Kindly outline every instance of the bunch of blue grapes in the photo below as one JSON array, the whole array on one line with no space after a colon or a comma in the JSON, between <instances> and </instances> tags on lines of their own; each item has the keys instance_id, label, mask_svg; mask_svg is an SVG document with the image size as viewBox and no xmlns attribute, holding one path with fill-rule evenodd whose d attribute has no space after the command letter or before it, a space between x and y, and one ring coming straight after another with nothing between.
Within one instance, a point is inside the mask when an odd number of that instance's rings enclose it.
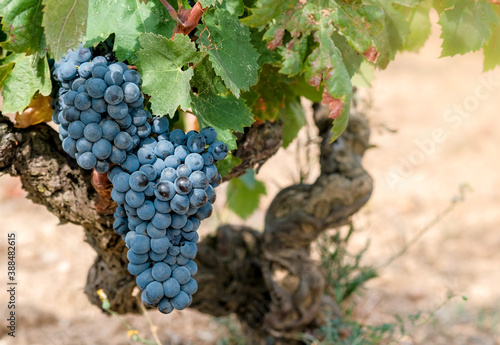
<instances>
[{"instance_id":1,"label":"bunch of blue grapes","mask_svg":"<svg viewBox=\"0 0 500 345\"><path fill-rule=\"evenodd\" d=\"M142 139L133 153L129 154L123 163L114 167L108 172L108 176L113 185L111 196L118 205L115 214L114 230L122 236L128 248L128 269L131 274L136 276L136 283L142 291L141 300L147 305L157 307L161 313L170 313L175 309L182 310L191 304L193 294L197 291L198 285L193 277L197 271L197 265L193 260L197 254L198 230L201 221L212 215L212 204L216 198L214 188L220 184L221 177L214 163L226 157L228 149L225 143L216 140L218 135L213 127L206 127L199 132L191 131L186 134L177 128L169 133L169 120L164 117L154 117L151 122L151 135Z\"/></svg>"},{"instance_id":2,"label":"bunch of blue grapes","mask_svg":"<svg viewBox=\"0 0 500 345\"><path fill-rule=\"evenodd\" d=\"M102 56L93 57L90 50L81 46L75 51L70 51L55 66L53 74L54 78L61 83L58 95L58 101L53 116L53 121L59 125L59 134L63 148L71 157L76 159L79 166L88 170L94 169L98 172L103 173L107 172L111 164L122 164L127 158L127 154L132 152L142 138L146 138L150 132L150 124L146 121L152 118L151 114L144 110L144 96L140 90L141 77L137 71L129 69L127 65L121 62L112 63Z\"/></svg>"}]
</instances>

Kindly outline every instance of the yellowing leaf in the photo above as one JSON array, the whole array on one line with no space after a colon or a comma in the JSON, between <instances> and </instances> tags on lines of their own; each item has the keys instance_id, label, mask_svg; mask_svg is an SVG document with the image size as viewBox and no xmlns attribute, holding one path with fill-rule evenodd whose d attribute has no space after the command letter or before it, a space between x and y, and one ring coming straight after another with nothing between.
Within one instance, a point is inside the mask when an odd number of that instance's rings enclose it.
<instances>
[{"instance_id":1,"label":"yellowing leaf","mask_svg":"<svg viewBox=\"0 0 500 345\"><path fill-rule=\"evenodd\" d=\"M44 96L40 94L36 94L38 95L33 99L29 105L21 114L18 112L16 113L15 122L16 120L15 127L18 128L26 128L30 126L45 122L51 121L53 110L50 105L52 98L48 96Z\"/></svg>"}]
</instances>

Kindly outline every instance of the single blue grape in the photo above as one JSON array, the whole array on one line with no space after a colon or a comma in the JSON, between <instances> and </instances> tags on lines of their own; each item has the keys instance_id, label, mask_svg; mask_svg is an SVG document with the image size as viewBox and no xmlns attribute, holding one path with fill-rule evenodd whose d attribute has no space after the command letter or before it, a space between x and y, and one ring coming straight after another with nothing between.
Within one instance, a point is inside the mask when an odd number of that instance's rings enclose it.
<instances>
[{"instance_id":1,"label":"single blue grape","mask_svg":"<svg viewBox=\"0 0 500 345\"><path fill-rule=\"evenodd\" d=\"M162 201L156 198L155 198L154 202L155 208L158 212L166 214L171 212L170 203L167 201Z\"/></svg>"},{"instance_id":2,"label":"single blue grape","mask_svg":"<svg viewBox=\"0 0 500 345\"><path fill-rule=\"evenodd\" d=\"M148 262L141 264L136 265L138 264L129 263L127 268L128 268L129 273L136 276L140 274L150 267L150 263Z\"/></svg>"},{"instance_id":3,"label":"single blue grape","mask_svg":"<svg viewBox=\"0 0 500 345\"><path fill-rule=\"evenodd\" d=\"M198 270L197 264L192 260L189 260L188 263L185 264L185 266L190 272L191 276L195 276Z\"/></svg>"},{"instance_id":4,"label":"single blue grape","mask_svg":"<svg viewBox=\"0 0 500 345\"><path fill-rule=\"evenodd\" d=\"M166 166L166 167L170 167L175 169L181 164L181 160L177 156L173 155L166 157L164 161Z\"/></svg>"},{"instance_id":5,"label":"single blue grape","mask_svg":"<svg viewBox=\"0 0 500 345\"><path fill-rule=\"evenodd\" d=\"M147 235L147 227L148 223L147 222L143 222L136 226L135 231L137 234L146 235Z\"/></svg>"},{"instance_id":6,"label":"single blue grape","mask_svg":"<svg viewBox=\"0 0 500 345\"><path fill-rule=\"evenodd\" d=\"M131 125L132 121L131 117L128 113L124 118L120 119L115 119L116 122L122 130L126 130L126 128L127 128ZM130 136L130 133L129 134Z\"/></svg>"},{"instance_id":7,"label":"single blue grape","mask_svg":"<svg viewBox=\"0 0 500 345\"><path fill-rule=\"evenodd\" d=\"M122 71L112 70L111 65L110 66L109 71L106 73L104 79L107 84L107 85L111 86L112 85L121 85L123 82L123 75Z\"/></svg>"},{"instance_id":8,"label":"single blue grape","mask_svg":"<svg viewBox=\"0 0 500 345\"><path fill-rule=\"evenodd\" d=\"M72 79L76 76L77 72L77 68L75 64L70 62L66 62L62 64L61 65L58 70L59 70L59 74L60 78L64 80L68 80Z\"/></svg>"},{"instance_id":9,"label":"single blue grape","mask_svg":"<svg viewBox=\"0 0 500 345\"><path fill-rule=\"evenodd\" d=\"M156 157L153 149L147 146L143 146L138 150L137 155L140 163L143 164L153 164L156 159Z\"/></svg>"},{"instance_id":10,"label":"single blue grape","mask_svg":"<svg viewBox=\"0 0 500 345\"><path fill-rule=\"evenodd\" d=\"M135 253L140 254L145 254L149 252L150 248L150 239L148 236L136 234L130 241L130 249L132 249Z\"/></svg>"},{"instance_id":11,"label":"single blue grape","mask_svg":"<svg viewBox=\"0 0 500 345\"><path fill-rule=\"evenodd\" d=\"M136 253L132 250L128 250L127 255L127 257L130 263L132 263L138 265L145 263L149 260L149 256L146 252L146 254L138 254Z\"/></svg>"},{"instance_id":12,"label":"single blue grape","mask_svg":"<svg viewBox=\"0 0 500 345\"><path fill-rule=\"evenodd\" d=\"M118 206L115 210L114 214L116 218L117 217L121 217L125 218L126 217L126 213L124 208L122 206Z\"/></svg>"},{"instance_id":13,"label":"single blue grape","mask_svg":"<svg viewBox=\"0 0 500 345\"><path fill-rule=\"evenodd\" d=\"M99 124L95 123L90 123L84 127L84 136L88 141L96 143L99 139L103 138L102 137L102 128Z\"/></svg>"},{"instance_id":14,"label":"single blue grape","mask_svg":"<svg viewBox=\"0 0 500 345\"><path fill-rule=\"evenodd\" d=\"M108 114L114 119L119 120L124 118L129 114L129 110L127 104L123 101L115 105L111 104L110 103L107 107Z\"/></svg>"},{"instance_id":15,"label":"single blue grape","mask_svg":"<svg viewBox=\"0 0 500 345\"><path fill-rule=\"evenodd\" d=\"M164 140L159 142L158 143L155 148L155 153L159 158L164 159L169 156L174 154L174 148L173 144L169 141Z\"/></svg>"},{"instance_id":16,"label":"single blue grape","mask_svg":"<svg viewBox=\"0 0 500 345\"><path fill-rule=\"evenodd\" d=\"M71 106L74 105L74 101L76 97L79 94L75 91L70 91L66 93L65 93L63 97L64 102L67 106Z\"/></svg>"},{"instance_id":17,"label":"single blue grape","mask_svg":"<svg viewBox=\"0 0 500 345\"><path fill-rule=\"evenodd\" d=\"M166 254L171 245L170 241L169 241L168 237L164 236L164 237L152 239L151 242L151 249L156 253L164 253Z\"/></svg>"},{"instance_id":18,"label":"single blue grape","mask_svg":"<svg viewBox=\"0 0 500 345\"><path fill-rule=\"evenodd\" d=\"M170 302L175 309L180 310L185 309L189 304L190 300L188 295L184 291L180 291L175 297L170 300Z\"/></svg>"},{"instance_id":19,"label":"single blue grape","mask_svg":"<svg viewBox=\"0 0 500 345\"><path fill-rule=\"evenodd\" d=\"M119 172L113 177L112 182L114 189L115 189L119 192L125 193L126 192L130 189L130 183L129 185L130 176L132 176L125 172Z\"/></svg>"},{"instance_id":20,"label":"single blue grape","mask_svg":"<svg viewBox=\"0 0 500 345\"><path fill-rule=\"evenodd\" d=\"M190 205L194 208L199 208L203 206L207 203L208 199L207 195L203 189L197 189L199 188L195 189L194 189L189 199L190 201Z\"/></svg>"},{"instance_id":21,"label":"single blue grape","mask_svg":"<svg viewBox=\"0 0 500 345\"><path fill-rule=\"evenodd\" d=\"M132 124L128 126L129 127L125 129L125 133L126 132L130 135L132 136L136 134L137 132L138 131L136 126ZM128 117L132 120L129 113Z\"/></svg>"},{"instance_id":22,"label":"single blue grape","mask_svg":"<svg viewBox=\"0 0 500 345\"><path fill-rule=\"evenodd\" d=\"M205 138L207 146L213 143L216 139L217 138L217 134L216 130L212 127L204 127L200 132L201 135Z\"/></svg>"},{"instance_id":23,"label":"single blue grape","mask_svg":"<svg viewBox=\"0 0 500 345\"><path fill-rule=\"evenodd\" d=\"M101 115L95 111L91 108L81 112L80 117L81 121L85 124L94 123L99 123L101 120Z\"/></svg>"},{"instance_id":24,"label":"single blue grape","mask_svg":"<svg viewBox=\"0 0 500 345\"><path fill-rule=\"evenodd\" d=\"M182 231L182 236L185 240L190 241L195 237L196 233L197 232L188 232Z\"/></svg>"},{"instance_id":25,"label":"single blue grape","mask_svg":"<svg viewBox=\"0 0 500 345\"><path fill-rule=\"evenodd\" d=\"M164 260L167 255L167 254L166 250L164 253L156 253L156 252L152 250L149 252L149 256L152 261L158 262ZM153 239L155 241L159 239Z\"/></svg>"},{"instance_id":26,"label":"single blue grape","mask_svg":"<svg viewBox=\"0 0 500 345\"><path fill-rule=\"evenodd\" d=\"M63 140L62 145L62 146L65 152L69 154L72 158L75 158L75 155L77 151L76 144L76 140L70 137L67 137Z\"/></svg>"},{"instance_id":27,"label":"single blue grape","mask_svg":"<svg viewBox=\"0 0 500 345\"><path fill-rule=\"evenodd\" d=\"M189 176L189 180L190 180L194 189L201 189L206 190L209 185L209 181L206 174L202 171L195 171Z\"/></svg>"},{"instance_id":28,"label":"single blue grape","mask_svg":"<svg viewBox=\"0 0 500 345\"><path fill-rule=\"evenodd\" d=\"M152 268L148 268L145 270L137 276L136 281L138 287L142 290L144 290L148 284L154 281L155 280L152 275Z\"/></svg>"},{"instance_id":29,"label":"single blue grape","mask_svg":"<svg viewBox=\"0 0 500 345\"><path fill-rule=\"evenodd\" d=\"M210 217L212 213L213 209L213 208L212 204L207 202L205 205L199 208L197 214L196 212L195 217L199 219L200 221Z\"/></svg>"},{"instance_id":30,"label":"single blue grape","mask_svg":"<svg viewBox=\"0 0 500 345\"><path fill-rule=\"evenodd\" d=\"M97 112L103 114L101 113L105 113L107 110L107 106L108 106L106 102L103 98L93 98L92 101L92 109Z\"/></svg>"},{"instance_id":31,"label":"single blue grape","mask_svg":"<svg viewBox=\"0 0 500 345\"><path fill-rule=\"evenodd\" d=\"M139 73L137 71L133 70L126 70L123 75L124 80L127 82L131 82L137 85L139 85L141 82L141 77Z\"/></svg>"},{"instance_id":32,"label":"single blue grape","mask_svg":"<svg viewBox=\"0 0 500 345\"><path fill-rule=\"evenodd\" d=\"M172 199L170 203L172 210L178 214L186 214L189 208L189 199L186 195L182 195L176 194Z\"/></svg>"},{"instance_id":33,"label":"single blue grape","mask_svg":"<svg viewBox=\"0 0 500 345\"><path fill-rule=\"evenodd\" d=\"M217 168L216 166L212 164L213 165L204 166L202 170L206 175L209 182L209 183L213 181L214 181L217 176L218 173Z\"/></svg>"},{"instance_id":34,"label":"single blue grape","mask_svg":"<svg viewBox=\"0 0 500 345\"><path fill-rule=\"evenodd\" d=\"M143 204L145 200L145 196L143 192L137 192L131 189L126 192L125 196L125 200L127 204L133 207L137 208Z\"/></svg>"},{"instance_id":35,"label":"single blue grape","mask_svg":"<svg viewBox=\"0 0 500 345\"><path fill-rule=\"evenodd\" d=\"M114 145L119 149L127 150L132 144L132 138L128 133L124 132L121 132L117 133L113 141Z\"/></svg>"},{"instance_id":36,"label":"single blue grape","mask_svg":"<svg viewBox=\"0 0 500 345\"><path fill-rule=\"evenodd\" d=\"M182 194L182 195L191 193L192 188L192 184L188 177L182 176L180 177L179 177L175 180L174 185L175 190L178 194Z\"/></svg>"},{"instance_id":37,"label":"single blue grape","mask_svg":"<svg viewBox=\"0 0 500 345\"><path fill-rule=\"evenodd\" d=\"M76 96L74 101L74 105L77 109L81 111L86 110L91 107L92 103L92 98L89 94L85 92L81 92Z\"/></svg>"},{"instance_id":38,"label":"single blue grape","mask_svg":"<svg viewBox=\"0 0 500 345\"><path fill-rule=\"evenodd\" d=\"M178 178L176 169L168 167L167 167L163 169L161 173L160 180L173 182Z\"/></svg>"},{"instance_id":39,"label":"single blue grape","mask_svg":"<svg viewBox=\"0 0 500 345\"><path fill-rule=\"evenodd\" d=\"M187 220L187 216L185 215L181 215L173 213L172 215L171 213L171 224L170 226L174 229L181 229L186 224Z\"/></svg>"},{"instance_id":40,"label":"single blue grape","mask_svg":"<svg viewBox=\"0 0 500 345\"><path fill-rule=\"evenodd\" d=\"M111 196L112 200L116 202L118 204L123 204L125 201L125 193L119 192L114 188L113 188L111 192Z\"/></svg>"},{"instance_id":41,"label":"single blue grape","mask_svg":"<svg viewBox=\"0 0 500 345\"><path fill-rule=\"evenodd\" d=\"M228 148L226 144L220 141L216 141L209 146L208 151L210 153L211 153L215 160L218 161L223 159L227 156L228 152Z\"/></svg>"},{"instance_id":42,"label":"single blue grape","mask_svg":"<svg viewBox=\"0 0 500 345\"><path fill-rule=\"evenodd\" d=\"M117 217L119 218L116 218L113 224L113 227L114 231L120 235L127 235L125 234L129 231L128 228L128 224L126 219L121 217Z\"/></svg>"},{"instance_id":43,"label":"single blue grape","mask_svg":"<svg viewBox=\"0 0 500 345\"><path fill-rule=\"evenodd\" d=\"M182 228L182 231L185 232L189 232L193 231L193 222L189 219L188 218L185 224Z\"/></svg>"},{"instance_id":44,"label":"single blue grape","mask_svg":"<svg viewBox=\"0 0 500 345\"><path fill-rule=\"evenodd\" d=\"M192 173L192 169L187 165L186 164L182 164L178 166L176 170L176 173L178 177L184 177L188 178L191 174Z\"/></svg>"},{"instance_id":45,"label":"single blue grape","mask_svg":"<svg viewBox=\"0 0 500 345\"><path fill-rule=\"evenodd\" d=\"M88 62L85 62L81 64L78 69L78 74L83 78L88 79L91 75L92 64Z\"/></svg>"},{"instance_id":46,"label":"single blue grape","mask_svg":"<svg viewBox=\"0 0 500 345\"><path fill-rule=\"evenodd\" d=\"M86 126L83 122L79 121L75 121L70 124L69 123L68 132L69 136L76 140L82 137L83 137L84 131L84 130Z\"/></svg>"},{"instance_id":47,"label":"single blue grape","mask_svg":"<svg viewBox=\"0 0 500 345\"><path fill-rule=\"evenodd\" d=\"M145 111L141 109L134 109L130 114L132 117L132 123L136 126L138 127L143 125L146 123L147 119L147 115Z\"/></svg>"},{"instance_id":48,"label":"single blue grape","mask_svg":"<svg viewBox=\"0 0 500 345\"><path fill-rule=\"evenodd\" d=\"M178 281L172 277L163 282L163 286L164 294L166 297L171 298L175 297L180 291L180 285Z\"/></svg>"},{"instance_id":49,"label":"single blue grape","mask_svg":"<svg viewBox=\"0 0 500 345\"><path fill-rule=\"evenodd\" d=\"M193 153L200 153L205 149L206 143L204 136L195 132L195 133L188 136L187 139L187 144L186 144L189 151Z\"/></svg>"},{"instance_id":50,"label":"single blue grape","mask_svg":"<svg viewBox=\"0 0 500 345\"><path fill-rule=\"evenodd\" d=\"M204 161L204 165L210 165L214 163L214 159L212 155L210 153L206 152L201 155Z\"/></svg>"},{"instance_id":51,"label":"single blue grape","mask_svg":"<svg viewBox=\"0 0 500 345\"><path fill-rule=\"evenodd\" d=\"M111 154L109 157L110 162L116 164L121 164L125 161L127 156L125 150L119 149L113 146Z\"/></svg>"},{"instance_id":52,"label":"single blue grape","mask_svg":"<svg viewBox=\"0 0 500 345\"><path fill-rule=\"evenodd\" d=\"M140 95L140 91L139 87L135 84L131 82L126 82L120 87L123 89L124 99L125 102L130 103L134 102L139 99Z\"/></svg>"},{"instance_id":53,"label":"single blue grape","mask_svg":"<svg viewBox=\"0 0 500 345\"><path fill-rule=\"evenodd\" d=\"M185 145L187 139L185 134L182 130L178 129L176 129L171 132L170 133L170 137L169 135L170 140L174 146L183 145Z\"/></svg>"},{"instance_id":54,"label":"single blue grape","mask_svg":"<svg viewBox=\"0 0 500 345\"><path fill-rule=\"evenodd\" d=\"M189 261L189 259L185 257L181 254L179 254L176 261L179 266L183 266L184 265Z\"/></svg>"},{"instance_id":55,"label":"single blue grape","mask_svg":"<svg viewBox=\"0 0 500 345\"><path fill-rule=\"evenodd\" d=\"M192 259L193 259L196 257L197 251L197 247L194 243L190 242L185 242L180 246L181 254L187 258Z\"/></svg>"},{"instance_id":56,"label":"single blue grape","mask_svg":"<svg viewBox=\"0 0 500 345\"><path fill-rule=\"evenodd\" d=\"M191 277L190 271L185 267L177 267L172 273L172 277L178 281L181 285L187 283Z\"/></svg>"},{"instance_id":57,"label":"single blue grape","mask_svg":"<svg viewBox=\"0 0 500 345\"><path fill-rule=\"evenodd\" d=\"M104 98L107 103L111 105L116 105L122 102L124 98L124 96L123 91L121 87L117 85L111 85L105 90L104 94Z\"/></svg>"},{"instance_id":58,"label":"single blue grape","mask_svg":"<svg viewBox=\"0 0 500 345\"><path fill-rule=\"evenodd\" d=\"M174 308L173 307L169 300L165 297L164 296L158 305L158 308L160 312L164 314L168 314L172 312Z\"/></svg>"},{"instance_id":59,"label":"single blue grape","mask_svg":"<svg viewBox=\"0 0 500 345\"><path fill-rule=\"evenodd\" d=\"M105 75L108 71L108 68L102 65L98 64L97 64L94 62L92 70L92 76L97 79L97 78L103 80L105 76Z\"/></svg>"},{"instance_id":60,"label":"single blue grape","mask_svg":"<svg viewBox=\"0 0 500 345\"><path fill-rule=\"evenodd\" d=\"M221 174L217 174L216 178L209 184L214 188L218 187L222 181L222 177ZM212 199L211 197L210 200Z\"/></svg>"},{"instance_id":61,"label":"single blue grape","mask_svg":"<svg viewBox=\"0 0 500 345\"><path fill-rule=\"evenodd\" d=\"M151 222L156 228L161 229L167 229L170 225L172 221L171 218L170 214L160 213L162 212L156 212L153 217L152 216Z\"/></svg>"},{"instance_id":62,"label":"single blue grape","mask_svg":"<svg viewBox=\"0 0 500 345\"><path fill-rule=\"evenodd\" d=\"M138 206L137 212L138 216L143 220L148 221L146 220L151 220L155 214L155 210L153 202L149 200L145 200L143 204L139 207ZM132 181L132 176L131 179Z\"/></svg>"},{"instance_id":63,"label":"single blue grape","mask_svg":"<svg viewBox=\"0 0 500 345\"><path fill-rule=\"evenodd\" d=\"M94 168L97 162L97 160L95 156L90 152L84 152L77 158L77 162L79 166L83 168L83 169L90 170Z\"/></svg>"},{"instance_id":64,"label":"single blue grape","mask_svg":"<svg viewBox=\"0 0 500 345\"><path fill-rule=\"evenodd\" d=\"M189 154L190 153L188 149L185 145L180 145L176 147L173 154L179 158L181 162L185 162L184 161Z\"/></svg>"},{"instance_id":65,"label":"single blue grape","mask_svg":"<svg viewBox=\"0 0 500 345\"><path fill-rule=\"evenodd\" d=\"M167 117L166 116L164 117L155 117L153 120L152 129L153 133L160 134L168 131L169 129L169 122Z\"/></svg>"},{"instance_id":66,"label":"single blue grape","mask_svg":"<svg viewBox=\"0 0 500 345\"><path fill-rule=\"evenodd\" d=\"M65 113L62 111L61 110L58 114L58 122L59 122L61 126L68 126L70 123L65 119L63 115Z\"/></svg>"},{"instance_id":67,"label":"single blue grape","mask_svg":"<svg viewBox=\"0 0 500 345\"><path fill-rule=\"evenodd\" d=\"M119 132L120 134L120 128L118 124L114 121L110 120L104 120L101 126L102 128L102 137L107 140L109 141L113 141L117 135Z\"/></svg>"},{"instance_id":68,"label":"single blue grape","mask_svg":"<svg viewBox=\"0 0 500 345\"><path fill-rule=\"evenodd\" d=\"M170 265L172 269L172 265L176 263L176 257L170 254L168 254L163 261L164 262ZM173 247L171 247L170 246L168 250L171 250L169 249Z\"/></svg>"},{"instance_id":69,"label":"single blue grape","mask_svg":"<svg viewBox=\"0 0 500 345\"><path fill-rule=\"evenodd\" d=\"M106 88L107 90L107 85L104 80L97 78L91 78L87 80L86 85L86 90L88 94L89 95L93 98L103 98Z\"/></svg>"},{"instance_id":70,"label":"single blue grape","mask_svg":"<svg viewBox=\"0 0 500 345\"><path fill-rule=\"evenodd\" d=\"M151 132L151 127L149 123L147 122L140 126L138 126L138 130L137 135L141 138L145 138L149 136Z\"/></svg>"},{"instance_id":71,"label":"single blue grape","mask_svg":"<svg viewBox=\"0 0 500 345\"><path fill-rule=\"evenodd\" d=\"M145 164L141 166L139 170L143 172L147 175L149 181L153 181L155 180L157 176L157 172L154 166L150 164Z\"/></svg>"},{"instance_id":72,"label":"single blue grape","mask_svg":"<svg viewBox=\"0 0 500 345\"><path fill-rule=\"evenodd\" d=\"M152 269L152 273L153 277L156 281L163 282L170 278L171 272L170 266L165 263L161 262L155 263ZM163 291L163 286L162 288L162 293Z\"/></svg>"},{"instance_id":73,"label":"single blue grape","mask_svg":"<svg viewBox=\"0 0 500 345\"><path fill-rule=\"evenodd\" d=\"M93 57L92 62L93 65L96 65L101 64L105 66L107 65L107 59L103 56L95 56L97 57Z\"/></svg>"},{"instance_id":74,"label":"single blue grape","mask_svg":"<svg viewBox=\"0 0 500 345\"><path fill-rule=\"evenodd\" d=\"M186 284L181 285L181 291L183 291L187 294L189 295L193 295L197 291L198 287L198 285L195 279L191 278Z\"/></svg>"},{"instance_id":75,"label":"single blue grape","mask_svg":"<svg viewBox=\"0 0 500 345\"><path fill-rule=\"evenodd\" d=\"M166 236L166 230L164 229L159 229L155 227L152 223L149 223L147 227L147 233L151 239L158 239Z\"/></svg>"},{"instance_id":76,"label":"single blue grape","mask_svg":"<svg viewBox=\"0 0 500 345\"><path fill-rule=\"evenodd\" d=\"M81 113L76 107L72 106L68 107L63 110L63 116L65 120L69 123L80 120Z\"/></svg>"},{"instance_id":77,"label":"single blue grape","mask_svg":"<svg viewBox=\"0 0 500 345\"><path fill-rule=\"evenodd\" d=\"M185 164L189 166L193 171L198 171L202 169L205 166L203 157L200 154L196 153L190 153L185 159Z\"/></svg>"},{"instance_id":78,"label":"single blue grape","mask_svg":"<svg viewBox=\"0 0 500 345\"><path fill-rule=\"evenodd\" d=\"M104 139L101 139L94 143L94 144L92 148L92 153L95 155L97 159L104 160L111 156L112 150L112 145L108 140Z\"/></svg>"},{"instance_id":79,"label":"single blue grape","mask_svg":"<svg viewBox=\"0 0 500 345\"><path fill-rule=\"evenodd\" d=\"M81 63L85 63L89 61L92 57L92 55L91 51L87 48L79 48L76 52L76 60Z\"/></svg>"},{"instance_id":80,"label":"single blue grape","mask_svg":"<svg viewBox=\"0 0 500 345\"><path fill-rule=\"evenodd\" d=\"M148 197L153 197L155 192L156 186L157 185L153 182L149 182L147 189L144 192L144 194Z\"/></svg>"},{"instance_id":81,"label":"single blue grape","mask_svg":"<svg viewBox=\"0 0 500 345\"><path fill-rule=\"evenodd\" d=\"M156 186L155 196L161 201L168 201L172 199L174 197L175 193L175 188L173 183L169 181L160 181Z\"/></svg>"},{"instance_id":82,"label":"single blue grape","mask_svg":"<svg viewBox=\"0 0 500 345\"><path fill-rule=\"evenodd\" d=\"M148 188L149 182L148 176L143 172L141 171L134 171L130 176L129 182L131 189L138 192L142 192ZM151 205L153 209L155 208Z\"/></svg>"},{"instance_id":83,"label":"single blue grape","mask_svg":"<svg viewBox=\"0 0 500 345\"><path fill-rule=\"evenodd\" d=\"M124 206L123 206L126 211L128 216L137 216L137 208L131 206L125 203Z\"/></svg>"}]
</instances>

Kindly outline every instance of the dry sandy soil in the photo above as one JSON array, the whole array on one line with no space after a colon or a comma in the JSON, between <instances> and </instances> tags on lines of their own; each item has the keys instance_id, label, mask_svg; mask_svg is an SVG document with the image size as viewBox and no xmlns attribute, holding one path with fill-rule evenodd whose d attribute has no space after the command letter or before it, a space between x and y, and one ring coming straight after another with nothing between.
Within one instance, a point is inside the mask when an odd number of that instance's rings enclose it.
<instances>
[{"instance_id":1,"label":"dry sandy soil","mask_svg":"<svg viewBox=\"0 0 500 345\"><path fill-rule=\"evenodd\" d=\"M364 259L365 264L380 265L400 249L421 229L449 205L462 183L468 183L473 191L449 214L401 257L379 271L379 277L369 282L361 295L354 298L356 319L368 323L393 322L395 313L404 319L417 312L436 311L429 321L418 327L410 327L409 334L397 340L396 344L491 345L500 343L500 164L498 160L500 141L500 68L482 75L482 57L478 54L439 59L439 31L434 27L433 37L419 54L403 53L384 71L376 72L372 88L361 92L370 102L367 114L373 128L372 143L376 146L365 155L364 164L376 181L372 199L354 219L357 232L351 244L353 250L361 248L369 238L371 243ZM0 345L78 345L131 344L122 325L90 304L83 293L87 269L93 261L94 253L84 241L82 228L71 225L58 225L58 219L43 208L27 200L18 180L4 175L0 179L0 252L3 272L5 272L6 232L17 232L18 302L17 306L18 326L15 340L7 336L4 325L0 330ZM159 335L164 344L215 344L221 335L220 327L212 318L190 310L167 316L151 311L154 322L160 327ZM267 182L268 194L262 201L261 208L247 223L262 224L263 212L278 189L297 181L298 171L292 145L290 150L281 152L266 164L258 176ZM204 234L221 222L242 222L222 207L224 203L220 196L218 213L201 229ZM126 320L135 326L146 337L151 338L145 318L141 316L125 316ZM290 169L278 178L273 173L285 160ZM7 315L6 302L0 305L1 320ZM457 296L437 310L449 293ZM5 288L1 287L0 301L6 301ZM2 273L1 282L5 284L6 275Z\"/></svg>"}]
</instances>

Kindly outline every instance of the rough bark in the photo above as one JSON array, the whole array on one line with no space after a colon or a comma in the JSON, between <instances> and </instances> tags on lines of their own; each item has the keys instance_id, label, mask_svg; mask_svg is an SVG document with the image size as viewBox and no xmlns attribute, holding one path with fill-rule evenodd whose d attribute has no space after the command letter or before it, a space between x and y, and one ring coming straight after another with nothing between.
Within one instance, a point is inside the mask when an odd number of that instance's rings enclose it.
<instances>
[{"instance_id":1,"label":"rough bark","mask_svg":"<svg viewBox=\"0 0 500 345\"><path fill-rule=\"evenodd\" d=\"M231 225L220 226L213 234L200 241L197 259L199 271L196 276L199 286L191 307L208 314L219 316L235 313L247 327L256 343L271 336L279 342L290 344L294 332L314 327L322 307L333 304L325 303L323 294L325 282L316 264L310 257L310 245L322 231L348 223L349 217L369 199L372 188L372 180L361 165L361 158L368 145L369 131L365 118L352 114L348 129L334 144L330 143L330 122L323 107L315 107L315 120L321 136L321 174L312 185L299 184L283 189L275 198L267 212L264 231ZM126 250L122 239L112 231L112 217L108 212L98 213L99 196L92 187L90 173L78 168L73 160L64 154L56 132L46 125L39 125L23 130L15 129L7 118L0 116L0 171L19 177L31 200L44 205L63 222L70 222L84 226L87 241L95 250L98 256L89 271L85 291L92 303L101 305L95 291L101 287L109 297L112 309L120 313L138 312L137 299L131 297L135 282L126 269ZM238 151L233 153L243 160L242 166L232 171L230 177L241 175L247 167L260 166L277 151L281 144L282 126L276 122L252 125L238 140Z\"/></svg>"}]
</instances>

